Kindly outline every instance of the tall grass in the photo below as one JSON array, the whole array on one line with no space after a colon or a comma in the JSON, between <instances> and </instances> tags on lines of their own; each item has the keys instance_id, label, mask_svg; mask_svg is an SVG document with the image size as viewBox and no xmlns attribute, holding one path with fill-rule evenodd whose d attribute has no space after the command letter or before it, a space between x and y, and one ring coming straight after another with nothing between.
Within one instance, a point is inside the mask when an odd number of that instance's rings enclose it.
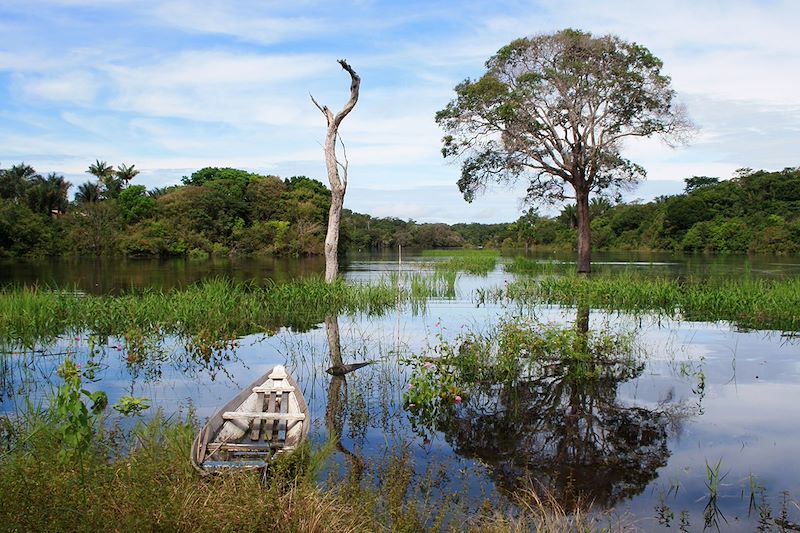
<instances>
[{"instance_id":1,"label":"tall grass","mask_svg":"<svg viewBox=\"0 0 800 533\"><path fill-rule=\"evenodd\" d=\"M190 420L167 420L160 415L128 432L117 429L100 433L82 463L45 460L57 453L60 445L48 413L34 412L17 421L4 420L0 427L5 451L0 454L0 522L5 531L266 531L284 532L475 531L509 532L526 531L601 530L602 519L564 510L552 497L532 491L520 494L515 513L501 507L485 505L476 510L463 507L455 494L441 494L436 468L417 475L408 446L389 451L378 463L370 465L360 482L344 483L337 477L321 482L316 468L334 447L326 446L313 452L308 446L278 461L264 478L257 473L240 473L202 478L193 470L189 458L191 441L196 428Z\"/></svg>"},{"instance_id":2,"label":"tall grass","mask_svg":"<svg viewBox=\"0 0 800 533\"><path fill-rule=\"evenodd\" d=\"M429 264L434 270L439 271L464 272L475 275L485 275L495 269L499 256L499 252L492 250L470 250L457 249L453 250L425 250L421 253L423 257L437 258L438 260L434 261Z\"/></svg>"},{"instance_id":3,"label":"tall grass","mask_svg":"<svg viewBox=\"0 0 800 533\"><path fill-rule=\"evenodd\" d=\"M779 280L757 279L724 279L720 280L693 278L683 279L645 276L634 272L623 272L618 274L583 276L575 275L545 276L519 279L502 288L476 291L478 303L512 301L528 305L540 303L568 305L581 305L602 309L629 312L654 312L670 317L694 321L728 321L744 328L773 329L796 332L800 327L800 279Z\"/></svg>"},{"instance_id":4,"label":"tall grass","mask_svg":"<svg viewBox=\"0 0 800 533\"><path fill-rule=\"evenodd\" d=\"M98 438L91 456L85 457L80 469L76 462L63 464L45 459L53 457L59 445L45 414L19 428L25 432L36 431L36 437L22 443L12 442L12 451L0 457L0 494L3 500L0 511L3 529L13 531L245 531L374 531L380 528L373 517L364 514L333 491L323 491L288 461L275 466L269 481L264 485L258 475L223 476L201 479L193 470L188 456L195 427L190 422L170 421L157 417L128 434L108 433Z\"/></svg>"},{"instance_id":5,"label":"tall grass","mask_svg":"<svg viewBox=\"0 0 800 533\"><path fill-rule=\"evenodd\" d=\"M39 287L7 288L0 291L0 345L7 347L20 346L30 348L51 343L60 336L71 336L86 332L99 336L152 335L202 336L204 332L220 339L273 330L283 325L301 330L308 329L330 314L380 314L398 305L423 303L433 294L453 294L454 276L441 276L430 281L413 280L410 286L399 287L387 280L368 284L326 283L320 278L311 278L284 284L271 284L264 286L224 279L210 279L182 290L147 290L114 296L90 296L73 291L53 290Z\"/></svg>"}]
</instances>

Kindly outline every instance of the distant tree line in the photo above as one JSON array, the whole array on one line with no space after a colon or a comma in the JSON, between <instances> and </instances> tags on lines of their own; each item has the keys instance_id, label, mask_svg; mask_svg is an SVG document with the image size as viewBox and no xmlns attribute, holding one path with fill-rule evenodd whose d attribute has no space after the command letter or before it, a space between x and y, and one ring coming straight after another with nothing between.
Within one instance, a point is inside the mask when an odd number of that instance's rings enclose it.
<instances>
[{"instance_id":1,"label":"distant tree line","mask_svg":"<svg viewBox=\"0 0 800 533\"><path fill-rule=\"evenodd\" d=\"M0 256L23 257L74 255L178 256L197 257L239 255L322 255L331 191L320 182L301 175L285 179L228 168L205 167L182 179L182 185L148 190L142 185L131 185L138 172L133 165L113 167L98 159L86 172L94 178L78 186L73 200L69 200L70 183L55 173L43 176L24 163L0 170ZM612 203L605 198L594 198L589 206L593 247L600 249L733 253L800 253L800 168L788 168L777 172L741 170L729 180L700 176L687 179L684 194L660 197L649 203ZM511 224L426 224L395 218L377 218L347 210L343 211L339 252L410 247L499 247L575 249L577 217L575 205L566 205L556 217L541 216L532 209Z\"/></svg>"}]
</instances>

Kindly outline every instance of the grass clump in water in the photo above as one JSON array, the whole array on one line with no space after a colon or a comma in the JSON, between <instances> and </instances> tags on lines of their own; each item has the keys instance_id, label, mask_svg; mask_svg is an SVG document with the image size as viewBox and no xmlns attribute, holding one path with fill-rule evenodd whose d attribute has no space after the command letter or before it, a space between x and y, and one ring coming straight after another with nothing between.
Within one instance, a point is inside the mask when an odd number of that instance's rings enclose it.
<instances>
[{"instance_id":1,"label":"grass clump in water","mask_svg":"<svg viewBox=\"0 0 800 533\"><path fill-rule=\"evenodd\" d=\"M119 295L93 296L71 291L54 290L38 287L7 288L0 290L0 346L34 348L40 345L49 345L62 336L71 337L89 333L99 338L137 336L164 338L167 334L189 339L211 336L215 340L227 340L253 333L270 332L284 325L303 331L309 329L331 314L379 314L404 303L418 304L425 301L433 290L453 289L451 280L443 275L433 289L401 288L386 282L368 284L326 283L320 278L310 278L283 284L269 284L264 286L218 278L204 281L182 290L177 289L165 291L151 289ZM214 332L205 336L201 332Z\"/></svg>"},{"instance_id":2,"label":"grass clump in water","mask_svg":"<svg viewBox=\"0 0 800 533\"><path fill-rule=\"evenodd\" d=\"M496 266L499 256L499 252L492 250L466 250L460 249L456 250L424 250L421 256L439 259L429 264L434 270L439 271L464 272L475 275L485 275L494 270Z\"/></svg>"},{"instance_id":3,"label":"grass clump in water","mask_svg":"<svg viewBox=\"0 0 800 533\"><path fill-rule=\"evenodd\" d=\"M502 288L476 291L477 303L509 301L527 305L541 304L584 305L596 309L629 312L655 312L664 316L695 321L728 321L742 328L769 329L797 332L800 328L800 316L795 312L800 305L800 279L779 280L767 279L715 279L651 277L629 272L616 274L583 276L572 274L519 279Z\"/></svg>"}]
</instances>

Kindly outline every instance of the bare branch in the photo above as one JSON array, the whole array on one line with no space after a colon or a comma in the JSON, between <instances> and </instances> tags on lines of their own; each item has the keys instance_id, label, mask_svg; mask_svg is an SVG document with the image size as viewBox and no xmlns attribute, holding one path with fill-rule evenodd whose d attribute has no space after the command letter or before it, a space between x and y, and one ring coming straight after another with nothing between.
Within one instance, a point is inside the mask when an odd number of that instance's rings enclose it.
<instances>
[{"instance_id":1,"label":"bare branch","mask_svg":"<svg viewBox=\"0 0 800 533\"><path fill-rule=\"evenodd\" d=\"M324 107L319 104L310 92L309 95L311 99L314 104L323 114L327 115L326 110L327 110L327 106Z\"/></svg>"},{"instance_id":2,"label":"bare branch","mask_svg":"<svg viewBox=\"0 0 800 533\"><path fill-rule=\"evenodd\" d=\"M349 162L347 157L346 148L341 135L337 133L337 136L342 149L344 164L341 163L337 158L336 162L337 166L341 169L342 173L341 177L344 188L347 188Z\"/></svg>"},{"instance_id":3,"label":"bare branch","mask_svg":"<svg viewBox=\"0 0 800 533\"><path fill-rule=\"evenodd\" d=\"M341 67L348 72L351 77L350 96L348 101L339 113L335 117L333 122L337 128L342 121L352 110L358 101L360 89L360 78L353 68L343 59L337 60Z\"/></svg>"}]
</instances>

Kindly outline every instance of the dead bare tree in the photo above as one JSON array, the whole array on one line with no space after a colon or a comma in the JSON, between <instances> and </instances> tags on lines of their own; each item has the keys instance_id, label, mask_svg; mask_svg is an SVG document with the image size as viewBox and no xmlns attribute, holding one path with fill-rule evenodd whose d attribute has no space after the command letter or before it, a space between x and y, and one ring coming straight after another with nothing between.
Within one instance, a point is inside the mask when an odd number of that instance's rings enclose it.
<instances>
[{"instance_id":1,"label":"dead bare tree","mask_svg":"<svg viewBox=\"0 0 800 533\"><path fill-rule=\"evenodd\" d=\"M346 72L351 76L350 98L339 113L335 114L326 106L322 106L311 96L312 101L327 119L327 129L324 148L326 167L331 189L331 204L329 212L327 232L324 246L326 267L325 272L326 282L331 283L335 281L338 275L338 258L337 254L341 216L348 178L348 162L345 148L338 133L338 129L342 121L352 110L358 101L360 85L360 78L346 60L342 59L337 61ZM339 161L336 154L336 146L337 138L342 146L343 162Z\"/></svg>"}]
</instances>

